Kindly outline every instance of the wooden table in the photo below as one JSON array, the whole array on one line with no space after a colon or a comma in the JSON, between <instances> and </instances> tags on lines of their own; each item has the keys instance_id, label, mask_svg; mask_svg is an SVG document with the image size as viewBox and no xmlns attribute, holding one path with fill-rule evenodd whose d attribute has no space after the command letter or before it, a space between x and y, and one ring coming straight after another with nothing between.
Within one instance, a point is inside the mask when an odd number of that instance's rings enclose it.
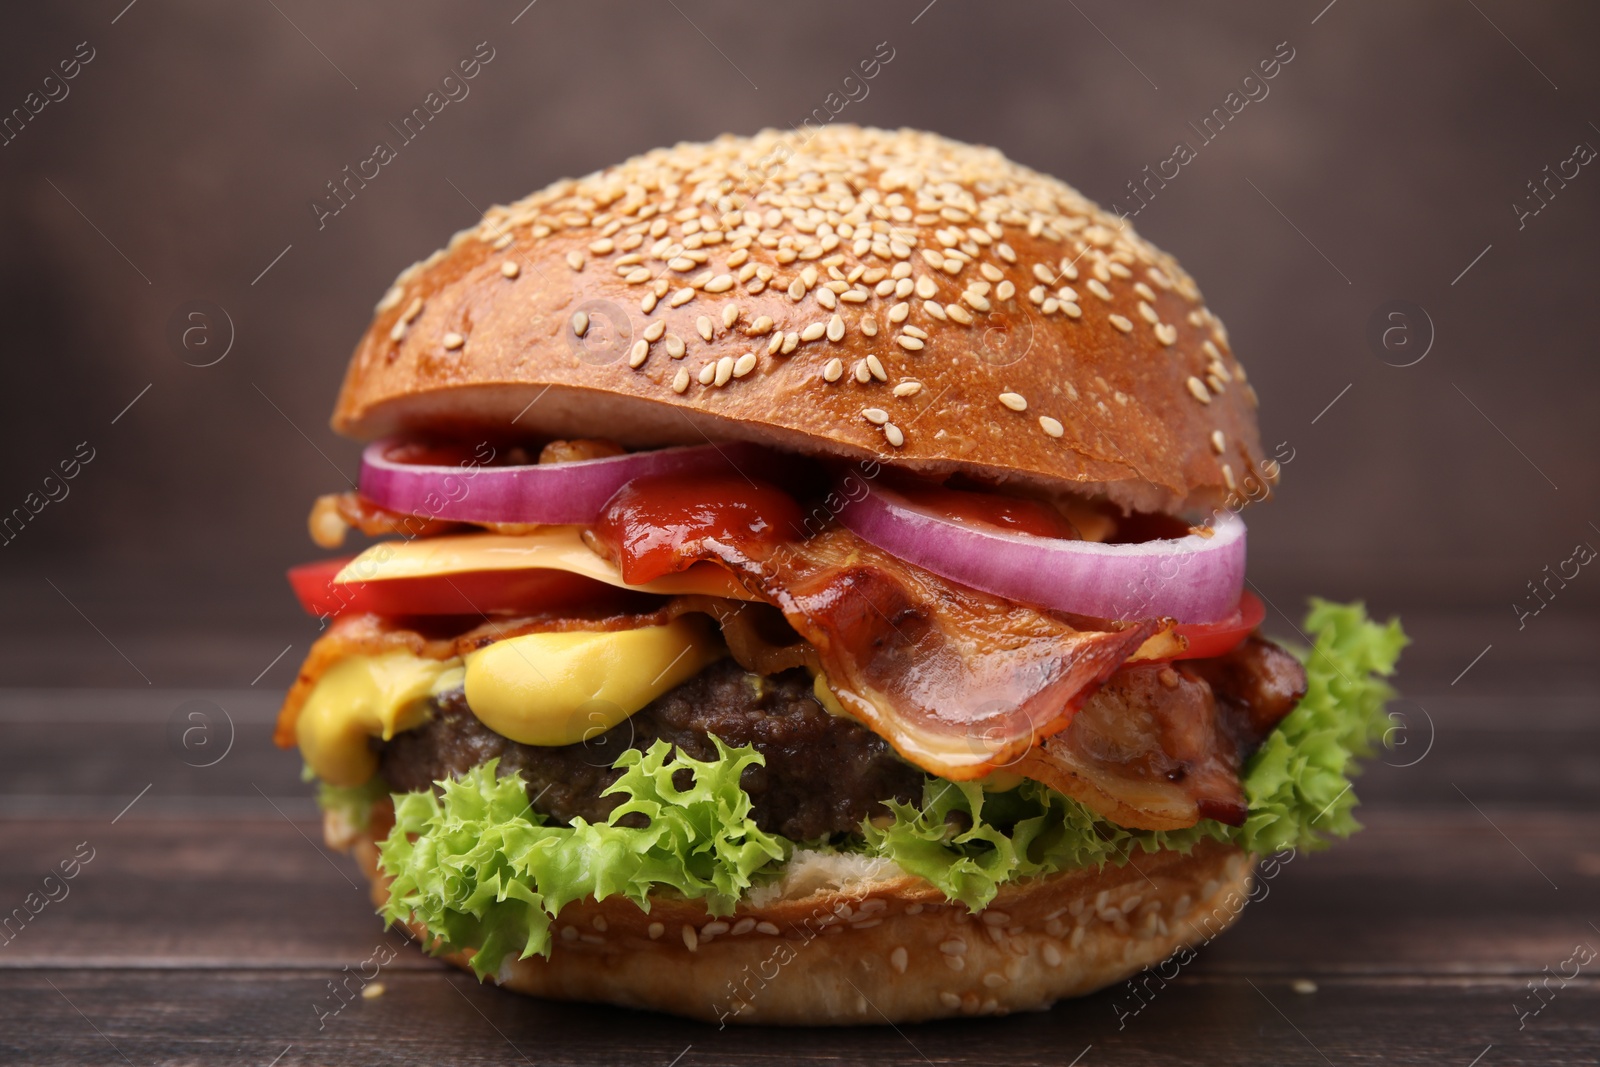
<instances>
[{"instance_id":1,"label":"wooden table","mask_svg":"<svg viewBox=\"0 0 1600 1067\"><path fill-rule=\"evenodd\" d=\"M71 881L48 886L56 897L0 947L0 1064L612 1063L634 1065L726 1062L1099 1064L1262 1063L1582 1064L1600 1061L1600 958L1574 971L1575 947L1600 950L1600 746L1592 671L1582 660L1540 670L1488 661L1456 687L1448 680L1472 654L1466 645L1419 657L1407 671L1409 741L1362 779L1364 833L1326 853L1297 857L1229 934L1140 1006L1126 986L1015 1018L901 1027L810 1031L722 1029L644 1013L538 1002L480 986L381 931L351 862L327 852L295 758L267 742L276 693L232 691L9 690L0 695L0 909L20 908L62 861L91 854ZM354 1001L330 1018L329 982L388 944L399 954L382 972L383 996ZM225 708L234 730L216 719L211 748L176 743L198 698Z\"/></svg>"}]
</instances>

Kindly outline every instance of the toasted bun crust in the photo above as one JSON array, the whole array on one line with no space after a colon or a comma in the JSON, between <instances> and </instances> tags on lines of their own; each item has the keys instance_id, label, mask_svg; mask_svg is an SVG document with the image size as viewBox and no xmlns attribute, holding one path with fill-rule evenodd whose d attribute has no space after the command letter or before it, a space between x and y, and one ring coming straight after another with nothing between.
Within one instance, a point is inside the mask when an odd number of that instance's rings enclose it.
<instances>
[{"instance_id":1,"label":"toasted bun crust","mask_svg":"<svg viewBox=\"0 0 1600 1067\"><path fill-rule=\"evenodd\" d=\"M1105 495L1128 506L1172 510L1213 505L1276 467L1262 464L1253 394L1217 320L1177 263L1069 186L983 149L917 131L881 131L840 125L800 134L771 131L654 151L585 178L559 182L508 207L493 207L480 223L398 277L353 356L332 424L364 439L400 430L508 436L608 436L635 447L744 438L808 453L883 460L930 473L959 471L1052 491Z\"/></svg>"},{"instance_id":2,"label":"toasted bun crust","mask_svg":"<svg viewBox=\"0 0 1600 1067\"><path fill-rule=\"evenodd\" d=\"M734 915L713 919L698 902L656 900L647 914L626 898L576 902L561 911L551 957L507 961L493 981L506 988L549 999L599 1002L667 1012L722 1024L844 1025L911 1022L944 1017L1044 1009L1060 998L1092 993L1161 961L1178 949L1207 941L1236 918L1250 892L1254 858L1235 847L1207 841L1186 855L1169 850L1139 857L1134 865L1064 872L1042 880L1004 887L988 909L975 916L884 860L848 879L791 868L777 893L749 894ZM329 846L350 848L371 881L373 902L381 908L389 895L373 837L326 820ZM457 952L445 957L465 969L468 957Z\"/></svg>"}]
</instances>

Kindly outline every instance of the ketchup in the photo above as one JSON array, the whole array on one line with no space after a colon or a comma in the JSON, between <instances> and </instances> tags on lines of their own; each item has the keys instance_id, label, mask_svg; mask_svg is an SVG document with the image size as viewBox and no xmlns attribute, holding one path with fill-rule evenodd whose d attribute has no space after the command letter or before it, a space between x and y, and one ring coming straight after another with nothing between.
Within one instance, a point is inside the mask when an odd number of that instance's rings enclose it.
<instances>
[{"instance_id":1,"label":"ketchup","mask_svg":"<svg viewBox=\"0 0 1600 1067\"><path fill-rule=\"evenodd\" d=\"M908 482L895 487L899 493L916 506L966 524L1043 537L1074 540L1080 539L1078 531L1062 514L1043 502L991 492L976 492L922 483Z\"/></svg>"},{"instance_id":2,"label":"ketchup","mask_svg":"<svg viewBox=\"0 0 1600 1067\"><path fill-rule=\"evenodd\" d=\"M594 535L612 553L627 583L640 584L686 568L698 557L698 546L709 540L740 549L746 555L762 555L762 549L802 537L803 518L800 506L790 494L767 481L736 475L696 475L670 474L639 478L626 484L612 497L593 528Z\"/></svg>"}]
</instances>

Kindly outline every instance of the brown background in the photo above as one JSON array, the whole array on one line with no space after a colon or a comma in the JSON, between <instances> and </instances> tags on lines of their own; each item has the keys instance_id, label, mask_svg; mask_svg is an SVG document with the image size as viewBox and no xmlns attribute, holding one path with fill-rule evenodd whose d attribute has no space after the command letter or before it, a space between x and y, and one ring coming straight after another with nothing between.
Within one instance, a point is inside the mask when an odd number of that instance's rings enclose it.
<instances>
[{"instance_id":1,"label":"brown background","mask_svg":"<svg viewBox=\"0 0 1600 1067\"><path fill-rule=\"evenodd\" d=\"M1524 1031L1510 1009L1583 938L1600 946L1600 676L1600 576L1588 568L1520 631L1511 604L1583 539L1598 546L1600 169L1589 165L1520 231L1512 204L1581 140L1600 147L1600 7L1581 3L1304 1L1214 4L724 3L693 1L319 4L306 0L101 0L15 8L0 31L0 116L87 39L96 58L0 155L0 299L6 324L0 416L0 515L10 511L85 440L97 456L0 556L0 909L10 908L83 837L107 857L0 962L0 1061L265 1063L294 1043L283 1063L463 1059L544 1059L666 1063L691 1043L700 1060L994 1058L989 1031L977 1026L799 1037L727 1036L638 1016L533 1006L447 979L412 952L381 1000L319 1036L306 1006L380 935L341 861L315 854L313 813L294 758L267 747L274 704L315 632L283 586L282 568L317 555L303 524L310 501L356 470L357 448L325 428L345 360L392 276L497 203L664 143L799 122L884 40L895 57L837 121L924 127L997 147L1109 204L1176 143L1285 40L1296 57L1134 221L1196 276L1261 394L1264 441L1294 449L1277 501L1251 512L1252 578L1278 608L1268 629L1286 635L1307 594L1365 598L1378 613L1400 612L1415 640L1402 666L1408 741L1361 782L1368 833L1288 874L1265 904L1126 1033L1114 1027L1115 991L1010 1024L1018 1062L1139 1062L1443 1061L1580 1062L1599 1042L1593 969ZM496 58L320 233L308 203L484 40ZM195 298L221 305L237 328L232 351L215 367L188 367L166 337L173 311ZM1395 298L1423 305L1438 337L1419 365L1387 366L1365 340L1373 311ZM206 769L172 744L173 715L199 697L228 710L233 754ZM1316 976L1324 992L1296 1001L1286 982Z\"/></svg>"},{"instance_id":2,"label":"brown background","mask_svg":"<svg viewBox=\"0 0 1600 1067\"><path fill-rule=\"evenodd\" d=\"M1320 4L982 6L954 1L902 4L536 4L512 26L519 4L225 5L142 0L111 25L122 4L33 7L0 39L0 107L13 107L84 39L97 56L0 156L0 292L7 328L0 507L13 508L83 439L98 457L0 556L14 626L84 637L76 668L102 685L139 681L40 577L51 579L160 684L239 679L186 655L166 663L147 622L206 634L294 625L280 569L315 552L302 533L307 503L356 467L356 448L325 429L343 363L390 279L490 205L663 143L797 122L885 39L896 57L837 121L918 126L997 146L1109 203L1181 138L1283 40L1296 58L1135 220L1139 230L1181 258L1224 319L1261 395L1265 440L1295 449L1277 502L1251 514L1254 578L1288 605L1310 592L1367 597L1381 610L1419 604L1493 608L1502 622L1482 642L1523 640L1510 605L1529 581L1595 532L1599 304L1591 296L1600 235L1600 179L1586 169L1519 233L1511 202L1582 139L1598 145L1592 55L1600 13L1582 5L1336 4L1313 25ZM487 39L497 58L320 233L308 204L478 44ZM1438 332L1428 358L1404 370L1380 363L1363 336L1373 310L1393 297L1422 303ZM165 337L169 315L195 297L221 304L237 327L232 352L209 369L185 366ZM1597 598L1600 581L1579 579L1538 623ZM55 683L32 654L6 664L28 682ZM148 383L153 387L114 427L109 422ZM1450 282L1491 242L1494 247L1453 287Z\"/></svg>"}]
</instances>

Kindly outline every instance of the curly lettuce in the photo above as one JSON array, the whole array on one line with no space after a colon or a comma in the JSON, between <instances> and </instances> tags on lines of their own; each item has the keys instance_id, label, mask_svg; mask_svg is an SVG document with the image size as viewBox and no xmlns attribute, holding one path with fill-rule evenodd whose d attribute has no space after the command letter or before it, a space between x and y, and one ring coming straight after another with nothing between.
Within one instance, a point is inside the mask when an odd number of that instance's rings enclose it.
<instances>
[{"instance_id":1,"label":"curly lettuce","mask_svg":"<svg viewBox=\"0 0 1600 1067\"><path fill-rule=\"evenodd\" d=\"M570 901L623 894L648 911L650 893L662 890L705 901L712 914L729 914L757 872L781 866L792 846L782 838L761 831L751 817L751 800L738 784L745 767L765 761L753 748L731 749L715 738L717 758L698 762L658 740L648 750L625 750L615 764L624 773L606 792L625 797L602 825L575 819L570 826L553 826L531 808L523 780L518 775L499 776L493 760L442 786L440 796L425 790L395 797L395 828L379 846L382 867L394 879L382 913L389 922L418 920L445 950L477 949L470 963L479 977L496 972L507 955L549 955L551 921ZM633 813L644 817L643 828L620 824Z\"/></svg>"},{"instance_id":2,"label":"curly lettuce","mask_svg":"<svg viewBox=\"0 0 1600 1067\"><path fill-rule=\"evenodd\" d=\"M492 761L439 788L395 797L396 827L380 846L382 868L394 879L382 914L390 921L418 920L445 949L477 948L471 964L479 975L495 972L507 956L549 955L551 921L569 901L623 894L648 911L650 894L665 891L705 901L712 914L729 914L746 888L779 872L795 844L757 828L739 778L747 766L765 762L753 748L730 748L716 738L717 758L699 762L658 741L646 751L626 750L615 764L625 772L607 792L624 798L604 824L549 825L530 805L520 776L499 777ZM1369 754L1392 727L1384 705L1395 694L1387 681L1407 640L1397 622L1370 622L1363 607L1314 600L1306 625L1314 644L1298 653L1306 665L1308 692L1247 763L1241 778L1250 813L1241 828L1209 821L1178 831L1132 831L1107 822L1076 801L1030 780L1007 792L987 792L975 784L928 778L922 804L889 803L890 819L834 847L888 858L973 910L984 907L1008 882L1074 868L1126 863L1135 851L1187 850L1208 837L1258 852L1319 848L1358 829L1351 781L1357 757ZM369 804L370 790L323 791L324 804ZM643 828L620 824L633 813L643 817Z\"/></svg>"}]
</instances>

